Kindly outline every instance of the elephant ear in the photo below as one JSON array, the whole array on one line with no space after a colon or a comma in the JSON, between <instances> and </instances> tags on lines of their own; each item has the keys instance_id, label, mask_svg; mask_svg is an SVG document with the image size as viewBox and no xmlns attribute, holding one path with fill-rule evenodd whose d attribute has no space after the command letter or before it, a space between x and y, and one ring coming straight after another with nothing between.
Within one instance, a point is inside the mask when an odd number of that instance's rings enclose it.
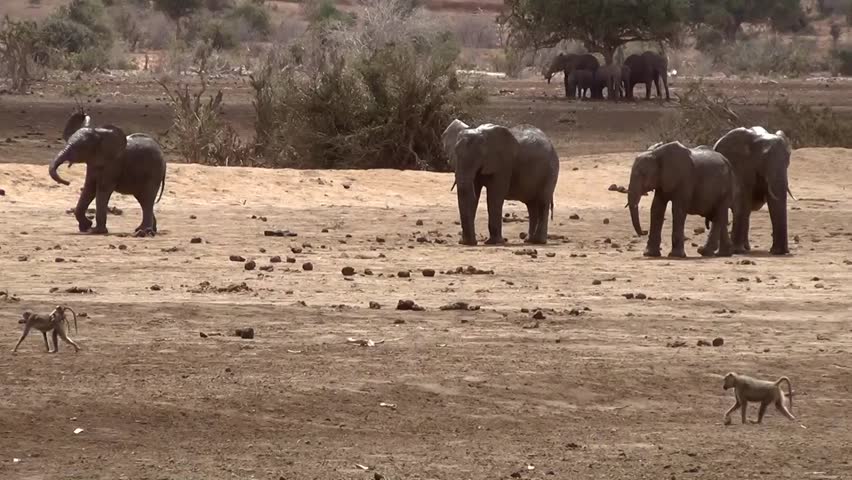
<instances>
[{"instance_id":1,"label":"elephant ear","mask_svg":"<svg viewBox=\"0 0 852 480\"><path fill-rule=\"evenodd\" d=\"M89 127L90 117L82 108L80 110L71 115L67 121L63 130L62 138L67 143L70 137L81 128Z\"/></svg>"},{"instance_id":2,"label":"elephant ear","mask_svg":"<svg viewBox=\"0 0 852 480\"><path fill-rule=\"evenodd\" d=\"M480 172L484 175L490 175L511 170L511 166L518 153L520 146L519 142L509 128L496 125L489 125L482 130L486 141L485 155Z\"/></svg>"},{"instance_id":3,"label":"elephant ear","mask_svg":"<svg viewBox=\"0 0 852 480\"><path fill-rule=\"evenodd\" d=\"M108 161L113 161L123 154L127 145L127 139L125 133L118 127L111 125L106 126L94 129L99 139L98 150L94 157L93 161L96 166L102 166Z\"/></svg>"},{"instance_id":4,"label":"elephant ear","mask_svg":"<svg viewBox=\"0 0 852 480\"><path fill-rule=\"evenodd\" d=\"M454 119L442 134L441 139L445 154L447 155L450 164L455 170L455 148L460 132L470 127L463 122L457 119Z\"/></svg>"},{"instance_id":5,"label":"elephant ear","mask_svg":"<svg viewBox=\"0 0 852 480\"><path fill-rule=\"evenodd\" d=\"M654 154L659 163L660 183L663 191L668 192L675 191L683 181L691 178L693 174L694 164L692 158L691 151L679 142L671 142L658 147L654 150Z\"/></svg>"}]
</instances>

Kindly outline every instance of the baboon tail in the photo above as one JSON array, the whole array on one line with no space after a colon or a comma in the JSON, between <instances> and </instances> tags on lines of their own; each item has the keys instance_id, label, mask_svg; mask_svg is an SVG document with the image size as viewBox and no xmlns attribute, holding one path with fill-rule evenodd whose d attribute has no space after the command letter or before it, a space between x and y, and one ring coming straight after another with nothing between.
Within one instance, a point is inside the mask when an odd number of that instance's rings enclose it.
<instances>
[{"instance_id":1,"label":"baboon tail","mask_svg":"<svg viewBox=\"0 0 852 480\"><path fill-rule=\"evenodd\" d=\"M786 382L788 386L787 393L789 404L789 408L792 414L793 403L792 386L790 381L788 377L784 376L778 379L775 383L780 386L781 382Z\"/></svg>"},{"instance_id":2,"label":"baboon tail","mask_svg":"<svg viewBox=\"0 0 852 480\"><path fill-rule=\"evenodd\" d=\"M73 315L75 328L75 334L79 333L78 332L77 323L77 317L76 313L73 309L69 307L65 307L66 309L71 311ZM68 327L70 331L70 321ZM67 323L67 318L66 321Z\"/></svg>"}]
</instances>

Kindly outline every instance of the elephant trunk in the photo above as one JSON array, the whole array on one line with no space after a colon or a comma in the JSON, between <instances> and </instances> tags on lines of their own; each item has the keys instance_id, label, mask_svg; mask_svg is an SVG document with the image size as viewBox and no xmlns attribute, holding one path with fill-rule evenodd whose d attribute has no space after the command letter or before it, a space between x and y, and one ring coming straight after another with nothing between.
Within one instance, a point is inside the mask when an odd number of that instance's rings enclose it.
<instances>
[{"instance_id":1,"label":"elephant trunk","mask_svg":"<svg viewBox=\"0 0 852 480\"><path fill-rule=\"evenodd\" d=\"M462 244L469 245L475 245L476 241L474 221L477 205L473 182L467 181L457 181L457 192L460 221L462 228Z\"/></svg>"},{"instance_id":2,"label":"elephant trunk","mask_svg":"<svg viewBox=\"0 0 852 480\"><path fill-rule=\"evenodd\" d=\"M59 176L58 171L59 166L66 162L72 163L69 160L71 152L71 145L66 145L49 165L49 173L51 178L56 182L65 185L70 185L70 183Z\"/></svg>"},{"instance_id":3,"label":"elephant trunk","mask_svg":"<svg viewBox=\"0 0 852 480\"><path fill-rule=\"evenodd\" d=\"M638 208L642 193L634 181L631 181L628 191L628 205L630 212L632 223L635 231L638 236L642 236L643 234L639 217L639 212Z\"/></svg>"}]
</instances>

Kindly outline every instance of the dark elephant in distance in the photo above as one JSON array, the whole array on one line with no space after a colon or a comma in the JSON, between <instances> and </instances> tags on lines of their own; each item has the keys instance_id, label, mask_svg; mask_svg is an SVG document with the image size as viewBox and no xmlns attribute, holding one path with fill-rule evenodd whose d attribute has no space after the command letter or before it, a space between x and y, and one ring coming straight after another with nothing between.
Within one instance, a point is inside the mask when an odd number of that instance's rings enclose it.
<instances>
[{"instance_id":1,"label":"dark elephant in distance","mask_svg":"<svg viewBox=\"0 0 852 480\"><path fill-rule=\"evenodd\" d=\"M549 85L553 75L561 70L566 76L575 70L587 70L593 72L599 68L600 63L594 55L590 54L572 54L560 53L553 59L548 67L543 74Z\"/></svg>"},{"instance_id":2,"label":"dark elephant in distance","mask_svg":"<svg viewBox=\"0 0 852 480\"><path fill-rule=\"evenodd\" d=\"M50 177L55 181L64 185L71 184L59 176L58 169L63 163L86 163L87 167L85 181L75 209L75 214L80 231L97 234L107 234L106 220L109 200L113 192L132 195L136 198L142 209L142 221L135 231L136 236L153 236L157 231L157 222L154 213L154 204L158 202L157 193L159 189L160 199L164 190L166 171L166 163L158 143L148 135L136 133L127 136L119 127L111 125L94 128L89 126L90 117L81 110L70 117L63 132L66 144L49 166ZM86 212L92 200L96 200L96 224L92 228L92 221L86 217Z\"/></svg>"},{"instance_id":3,"label":"dark elephant in distance","mask_svg":"<svg viewBox=\"0 0 852 480\"><path fill-rule=\"evenodd\" d=\"M553 212L553 196L559 173L559 159L551 142L541 130L529 125L511 128L487 123L473 128L458 120L454 120L442 134L442 142L455 172L462 237L459 243L472 246L477 244L474 223L482 188L486 187L489 237L486 244L503 244L505 240L502 234L502 209L504 200L517 200L527 205L529 217L529 227L527 243L546 244L548 235L548 211Z\"/></svg>"},{"instance_id":4,"label":"dark elephant in distance","mask_svg":"<svg viewBox=\"0 0 852 480\"><path fill-rule=\"evenodd\" d=\"M596 85L595 74L586 70L576 70L567 75L566 80L566 98L572 98L577 97L583 100L586 96L586 92L591 92L592 98L595 98Z\"/></svg>"},{"instance_id":5,"label":"dark elephant in distance","mask_svg":"<svg viewBox=\"0 0 852 480\"><path fill-rule=\"evenodd\" d=\"M748 235L751 212L759 210L764 204L768 205L772 227L772 243L770 254L781 255L789 253L787 219L786 198L788 193L792 196L789 188L788 173L792 148L788 139L783 130L772 134L762 127L756 126L751 128L738 128L732 130L718 140L714 146L714 150L724 155L733 166L739 186L740 195L733 209L733 221L732 234L735 253L744 253L750 250Z\"/></svg>"},{"instance_id":6,"label":"dark elephant in distance","mask_svg":"<svg viewBox=\"0 0 852 480\"><path fill-rule=\"evenodd\" d=\"M670 96L668 84L668 63L666 57L650 51L646 51L640 55L638 54L631 55L625 59L624 63L630 70L629 81L626 87L626 98L633 98L633 90L636 84L645 83L646 91L646 99L650 99L651 89L652 84L655 86L658 98L662 98L662 94L660 86L661 81L665 89L666 100L670 100Z\"/></svg>"}]
</instances>

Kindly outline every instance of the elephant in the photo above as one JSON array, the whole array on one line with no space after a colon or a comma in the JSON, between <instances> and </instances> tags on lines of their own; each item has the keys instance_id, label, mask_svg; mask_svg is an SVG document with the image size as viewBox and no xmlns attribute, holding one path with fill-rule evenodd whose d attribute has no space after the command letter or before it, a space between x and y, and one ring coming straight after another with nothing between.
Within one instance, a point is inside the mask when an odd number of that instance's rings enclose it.
<instances>
[{"instance_id":1,"label":"elephant","mask_svg":"<svg viewBox=\"0 0 852 480\"><path fill-rule=\"evenodd\" d=\"M590 92L592 98L596 98L595 93L596 84L595 79L595 74L585 70L576 70L567 75L566 90L566 96L569 98L573 98L576 96L580 98L586 98L586 92Z\"/></svg>"},{"instance_id":2,"label":"elephant","mask_svg":"<svg viewBox=\"0 0 852 480\"><path fill-rule=\"evenodd\" d=\"M594 72L600 65L598 60L593 54L572 54L560 53L553 59L548 67L543 74L549 85L553 75L562 70L566 76L575 70L586 70Z\"/></svg>"},{"instance_id":3,"label":"elephant","mask_svg":"<svg viewBox=\"0 0 852 480\"><path fill-rule=\"evenodd\" d=\"M59 176L58 167L67 162L70 167L73 163L85 162L87 166L85 181L75 209L75 214L80 232L96 234L108 234L106 223L109 198L114 191L135 196L143 211L141 224L134 230L137 237L152 236L157 233L157 223L153 207L162 198L166 175L166 163L158 143L150 136L138 132L127 136L118 126L110 125L95 128L89 126L90 117L81 111L71 115L62 134L66 144L49 166L49 175L56 182L65 185L71 184ZM92 221L85 216L92 199L96 201L96 225L92 229ZM160 197L156 198L158 188Z\"/></svg>"},{"instance_id":4,"label":"elephant","mask_svg":"<svg viewBox=\"0 0 852 480\"><path fill-rule=\"evenodd\" d=\"M726 157L732 165L735 171L741 194L733 209L733 219L732 236L735 253L747 253L750 249L748 236L751 211L758 211L764 204L768 205L772 228L772 243L770 254L780 255L789 254L787 221L786 198L788 193L794 198L789 188L788 173L792 148L789 140L782 130L772 134L762 127L755 126L751 128L736 128L727 133L716 142L713 149Z\"/></svg>"},{"instance_id":5,"label":"elephant","mask_svg":"<svg viewBox=\"0 0 852 480\"><path fill-rule=\"evenodd\" d=\"M603 65L594 73L595 79L595 87L593 90L593 98L603 98L602 90L606 87L607 93L607 98L611 100L619 99L621 87L621 67L614 65Z\"/></svg>"},{"instance_id":6,"label":"elephant","mask_svg":"<svg viewBox=\"0 0 852 480\"><path fill-rule=\"evenodd\" d=\"M661 233L668 201L672 203L673 226L672 231L672 247L668 257L685 257L684 244L684 227L687 214L699 215L712 224L705 244L697 250L701 256L731 256L733 247L727 231L728 211L734 203L737 193L733 167L723 155L709 148L700 148L689 149L678 141L655 145L636 157L632 167L628 193L628 204L632 222L637 235L643 235L638 212L640 198L647 192L655 190L651 210L651 224L644 256L660 257Z\"/></svg>"},{"instance_id":7,"label":"elephant","mask_svg":"<svg viewBox=\"0 0 852 480\"><path fill-rule=\"evenodd\" d=\"M650 99L651 89L652 82L655 85L658 98L662 98L662 95L659 83L661 79L665 89L666 96L666 100L670 100L668 84L668 63L665 57L651 51L647 51L638 56L638 54L630 55L623 63L630 68L630 80L626 90L626 98L633 98L633 89L636 84L643 83L646 87L646 99Z\"/></svg>"},{"instance_id":8,"label":"elephant","mask_svg":"<svg viewBox=\"0 0 852 480\"><path fill-rule=\"evenodd\" d=\"M619 85L620 89L620 98L627 98L627 91L630 85L631 77L632 73L630 67L627 65L621 65L621 84Z\"/></svg>"},{"instance_id":9,"label":"elephant","mask_svg":"<svg viewBox=\"0 0 852 480\"><path fill-rule=\"evenodd\" d=\"M485 124L472 128L459 120L454 120L442 134L442 142L455 172L459 213L462 229L460 244L471 246L477 245L474 223L482 188L486 187L489 237L485 244L503 244L505 240L502 234L502 209L504 200L515 200L526 204L529 216L529 229L525 243L546 244L548 239L548 209L552 219L554 202L553 198L559 172L559 158L553 145L544 132L531 125L521 125L513 128L492 124Z\"/></svg>"}]
</instances>

